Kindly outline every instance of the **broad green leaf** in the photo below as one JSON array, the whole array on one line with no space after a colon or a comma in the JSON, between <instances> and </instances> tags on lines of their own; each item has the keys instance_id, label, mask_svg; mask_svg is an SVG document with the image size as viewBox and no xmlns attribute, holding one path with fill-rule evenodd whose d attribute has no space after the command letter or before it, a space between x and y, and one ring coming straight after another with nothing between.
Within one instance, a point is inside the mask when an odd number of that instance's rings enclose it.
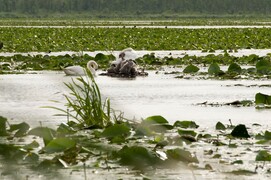
<instances>
[{"instance_id":1,"label":"broad green leaf","mask_svg":"<svg viewBox=\"0 0 271 180\"><path fill-rule=\"evenodd\" d=\"M267 140L271 140L271 132L267 131L265 131L264 135L264 139Z\"/></svg>"},{"instance_id":2,"label":"broad green leaf","mask_svg":"<svg viewBox=\"0 0 271 180\"><path fill-rule=\"evenodd\" d=\"M184 68L183 73L195 73L199 71L199 68L197 66L190 64L192 65L188 65L188 66Z\"/></svg>"},{"instance_id":3,"label":"broad green leaf","mask_svg":"<svg viewBox=\"0 0 271 180\"><path fill-rule=\"evenodd\" d=\"M159 116L151 116L145 119L143 122L149 124L168 124L168 122L164 117L157 115Z\"/></svg>"},{"instance_id":4,"label":"broad green leaf","mask_svg":"<svg viewBox=\"0 0 271 180\"><path fill-rule=\"evenodd\" d=\"M127 147L129 146L124 146L121 150L117 152L118 157L120 158L120 162L123 164L127 165L131 165L137 168L141 169L148 166L154 166L161 161L155 154L154 152L148 150L147 148L139 146L135 146Z\"/></svg>"},{"instance_id":5,"label":"broad green leaf","mask_svg":"<svg viewBox=\"0 0 271 180\"><path fill-rule=\"evenodd\" d=\"M225 130L226 128L226 126L220 122L217 122L216 126L216 130Z\"/></svg>"},{"instance_id":6,"label":"broad green leaf","mask_svg":"<svg viewBox=\"0 0 271 180\"><path fill-rule=\"evenodd\" d=\"M38 127L36 128L35 128L29 131L28 134L29 135L33 135L38 136L42 138L43 138L43 139L45 146L55 137L56 131L50 128L46 127Z\"/></svg>"},{"instance_id":7,"label":"broad green leaf","mask_svg":"<svg viewBox=\"0 0 271 180\"><path fill-rule=\"evenodd\" d=\"M96 53L95 59L94 57L95 61L101 61L106 60L109 58L107 56L102 53L98 53L97 55Z\"/></svg>"},{"instance_id":8,"label":"broad green leaf","mask_svg":"<svg viewBox=\"0 0 271 180\"><path fill-rule=\"evenodd\" d=\"M233 137L242 138L249 138L250 136L248 133L246 126L242 124L237 125L232 131L231 134Z\"/></svg>"},{"instance_id":9,"label":"broad green leaf","mask_svg":"<svg viewBox=\"0 0 271 180\"><path fill-rule=\"evenodd\" d=\"M20 137L25 135L30 128L30 126L26 123L25 122L18 124L14 124L10 125L10 127L9 131L16 131L15 135L14 136L16 137Z\"/></svg>"},{"instance_id":10,"label":"broad green leaf","mask_svg":"<svg viewBox=\"0 0 271 180\"><path fill-rule=\"evenodd\" d=\"M193 121L176 121L173 126L175 127L186 128L184 129L189 128L197 128L200 126L198 125Z\"/></svg>"},{"instance_id":11,"label":"broad green leaf","mask_svg":"<svg viewBox=\"0 0 271 180\"><path fill-rule=\"evenodd\" d=\"M61 123L57 129L57 133L60 134L64 135L73 134L77 132L72 128L72 127L65 123Z\"/></svg>"},{"instance_id":12,"label":"broad green leaf","mask_svg":"<svg viewBox=\"0 0 271 180\"><path fill-rule=\"evenodd\" d=\"M255 103L258 104L262 104L271 105L271 96L265 94L259 93L258 92L255 96Z\"/></svg>"},{"instance_id":13,"label":"broad green leaf","mask_svg":"<svg viewBox=\"0 0 271 180\"><path fill-rule=\"evenodd\" d=\"M51 153L62 152L71 148L75 147L76 143L75 141L68 138L56 138L58 139L54 139L49 142L43 149L46 153Z\"/></svg>"},{"instance_id":14,"label":"broad green leaf","mask_svg":"<svg viewBox=\"0 0 271 180\"><path fill-rule=\"evenodd\" d=\"M267 60L263 59L259 61L256 65L256 67L257 73L262 74L270 74L271 70L271 64L269 60Z\"/></svg>"},{"instance_id":15,"label":"broad green leaf","mask_svg":"<svg viewBox=\"0 0 271 180\"><path fill-rule=\"evenodd\" d=\"M176 160L190 163L191 162L192 162L198 163L199 162L196 156L194 156L188 151L178 148L174 149L171 149L166 151L167 156L172 160Z\"/></svg>"},{"instance_id":16,"label":"broad green leaf","mask_svg":"<svg viewBox=\"0 0 271 180\"><path fill-rule=\"evenodd\" d=\"M130 134L130 128L126 125L128 124L114 124L114 125L109 127L104 130L101 134L102 137L111 138L118 136L125 137L129 136Z\"/></svg>"},{"instance_id":17,"label":"broad green leaf","mask_svg":"<svg viewBox=\"0 0 271 180\"><path fill-rule=\"evenodd\" d=\"M28 150L26 151L32 150L39 147L39 145L37 141L33 141L32 143L25 145L22 147L23 149Z\"/></svg>"},{"instance_id":18,"label":"broad green leaf","mask_svg":"<svg viewBox=\"0 0 271 180\"><path fill-rule=\"evenodd\" d=\"M163 132L167 130L172 129L172 125L168 124L168 122L164 117L157 115L159 116L151 116L142 121L140 125L139 124L138 129L143 129L141 130L145 129L145 130L149 129L151 131L159 132ZM147 128L144 128L145 127Z\"/></svg>"},{"instance_id":19,"label":"broad green leaf","mask_svg":"<svg viewBox=\"0 0 271 180\"><path fill-rule=\"evenodd\" d=\"M190 135L194 137L198 134L194 131L192 130L185 130L179 129L178 131L179 135Z\"/></svg>"},{"instance_id":20,"label":"broad green leaf","mask_svg":"<svg viewBox=\"0 0 271 180\"><path fill-rule=\"evenodd\" d=\"M271 161L271 154L266 150L263 150L259 151L257 155L255 160L258 161Z\"/></svg>"},{"instance_id":21,"label":"broad green leaf","mask_svg":"<svg viewBox=\"0 0 271 180\"><path fill-rule=\"evenodd\" d=\"M233 73L241 74L240 73L242 72L242 68L236 63L231 63L229 67L228 68L228 72Z\"/></svg>"},{"instance_id":22,"label":"broad green leaf","mask_svg":"<svg viewBox=\"0 0 271 180\"><path fill-rule=\"evenodd\" d=\"M221 71L219 65L216 63L214 63L210 65L208 69L208 74L213 75L217 75L221 73Z\"/></svg>"}]
</instances>

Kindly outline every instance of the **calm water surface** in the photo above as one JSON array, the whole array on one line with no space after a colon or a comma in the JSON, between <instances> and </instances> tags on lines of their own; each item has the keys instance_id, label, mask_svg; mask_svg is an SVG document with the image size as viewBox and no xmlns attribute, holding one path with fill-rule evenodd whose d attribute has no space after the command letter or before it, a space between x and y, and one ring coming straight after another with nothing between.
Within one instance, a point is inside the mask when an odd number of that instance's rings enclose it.
<instances>
[{"instance_id":1,"label":"calm water surface","mask_svg":"<svg viewBox=\"0 0 271 180\"><path fill-rule=\"evenodd\" d=\"M268 125L271 119L271 110L257 110L253 107L242 107L240 108L228 106L213 107L207 106L196 106L195 104L204 102L215 103L225 103L237 100L254 100L255 94L259 92L267 94L270 94L270 88L249 87L229 86L227 85L242 84L247 85L264 84L268 84L270 81L262 81L242 80L238 81L228 80L223 81L213 80L195 80L177 79L172 75L164 75L164 73L155 74L154 72L149 72L149 77L138 77L134 79L126 79L114 78L103 76L99 76L95 79L100 88L103 97L110 97L114 109L123 111L126 117L139 120L152 115L162 115L172 123L177 120L191 120L196 121L199 125L204 127L213 126L218 120L227 123L230 118L233 123L258 123ZM40 108L43 106L55 106L63 108L66 101L62 94L68 94L69 91L62 82L70 82L72 77L65 76L63 72L39 72L35 74L7 75L0 75L0 115L7 117L12 123L25 121L32 125L39 125L41 121L43 125L51 126L55 126L64 121L66 121L66 117L52 116L60 112L55 110L46 108ZM60 103L53 102L50 100L59 101Z\"/></svg>"}]
</instances>

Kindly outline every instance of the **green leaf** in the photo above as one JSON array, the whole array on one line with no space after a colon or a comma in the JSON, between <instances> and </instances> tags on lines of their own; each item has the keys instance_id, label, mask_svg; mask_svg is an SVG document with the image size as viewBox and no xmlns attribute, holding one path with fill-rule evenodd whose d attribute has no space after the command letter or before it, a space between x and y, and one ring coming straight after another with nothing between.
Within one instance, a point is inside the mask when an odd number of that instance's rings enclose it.
<instances>
[{"instance_id":1,"label":"green leaf","mask_svg":"<svg viewBox=\"0 0 271 180\"><path fill-rule=\"evenodd\" d=\"M151 116L145 119L143 122L149 124L168 124L168 122L164 117L157 115L159 116Z\"/></svg>"},{"instance_id":2,"label":"green leaf","mask_svg":"<svg viewBox=\"0 0 271 180\"><path fill-rule=\"evenodd\" d=\"M38 148L39 146L38 142L36 141L34 141L31 143L23 146L22 148L28 151L35 149L33 148Z\"/></svg>"},{"instance_id":3,"label":"green leaf","mask_svg":"<svg viewBox=\"0 0 271 180\"><path fill-rule=\"evenodd\" d=\"M147 130L148 128L151 131L159 132L163 132L165 131L173 128L172 125L168 124L168 122L164 117L160 116L151 116L142 121L138 128Z\"/></svg>"},{"instance_id":4,"label":"green leaf","mask_svg":"<svg viewBox=\"0 0 271 180\"><path fill-rule=\"evenodd\" d=\"M242 138L249 138L250 136L248 133L246 126L242 124L237 125L232 131L231 134L233 137Z\"/></svg>"},{"instance_id":5,"label":"green leaf","mask_svg":"<svg viewBox=\"0 0 271 180\"><path fill-rule=\"evenodd\" d=\"M28 134L29 135L33 135L38 136L42 138L43 138L44 144L47 145L54 137L56 133L56 131L50 128L46 127L39 127L35 128L29 131Z\"/></svg>"},{"instance_id":6,"label":"green leaf","mask_svg":"<svg viewBox=\"0 0 271 180\"><path fill-rule=\"evenodd\" d=\"M257 73L262 74L269 74L271 71L271 63L270 61L265 59L261 59L260 61L256 63L256 67Z\"/></svg>"},{"instance_id":7,"label":"green leaf","mask_svg":"<svg viewBox=\"0 0 271 180\"><path fill-rule=\"evenodd\" d=\"M1 116L0 117L0 136L4 136L8 135L6 127L7 119Z\"/></svg>"},{"instance_id":8,"label":"green leaf","mask_svg":"<svg viewBox=\"0 0 271 180\"><path fill-rule=\"evenodd\" d=\"M241 74L240 73L242 72L242 68L236 63L234 63L230 64L230 66L228 68L228 72L233 73Z\"/></svg>"},{"instance_id":9,"label":"green leaf","mask_svg":"<svg viewBox=\"0 0 271 180\"><path fill-rule=\"evenodd\" d=\"M155 153L150 151L144 147L138 146L133 146L131 147L125 146L116 154L118 155L120 159L120 163L124 164L125 165L131 165L137 168L141 169L147 166L155 166L158 162L159 164L160 160L155 154Z\"/></svg>"},{"instance_id":10,"label":"green leaf","mask_svg":"<svg viewBox=\"0 0 271 180\"><path fill-rule=\"evenodd\" d=\"M259 151L257 155L255 160L258 161L271 161L271 155L268 151L264 150L260 150L262 151Z\"/></svg>"},{"instance_id":11,"label":"green leaf","mask_svg":"<svg viewBox=\"0 0 271 180\"><path fill-rule=\"evenodd\" d=\"M198 163L199 162L196 156L194 156L188 151L178 148L174 149L171 149L166 151L167 156L172 160L176 160L190 163L191 162L192 162Z\"/></svg>"},{"instance_id":12,"label":"green leaf","mask_svg":"<svg viewBox=\"0 0 271 180\"><path fill-rule=\"evenodd\" d=\"M194 131L192 130L185 130L179 129L178 131L179 135L190 135L194 137L198 134Z\"/></svg>"},{"instance_id":13,"label":"green leaf","mask_svg":"<svg viewBox=\"0 0 271 180\"><path fill-rule=\"evenodd\" d=\"M216 63L214 63L210 65L208 69L208 74L213 75L217 75L221 73L221 71L219 65Z\"/></svg>"},{"instance_id":14,"label":"green leaf","mask_svg":"<svg viewBox=\"0 0 271 180\"><path fill-rule=\"evenodd\" d=\"M262 104L271 105L271 96L265 94L259 93L258 92L255 96L255 103L258 104Z\"/></svg>"},{"instance_id":15,"label":"green leaf","mask_svg":"<svg viewBox=\"0 0 271 180\"><path fill-rule=\"evenodd\" d=\"M76 142L75 141L68 138L56 138L58 139L54 139L49 142L43 149L46 153L49 153L62 152L69 149L74 147L76 146Z\"/></svg>"},{"instance_id":16,"label":"green leaf","mask_svg":"<svg viewBox=\"0 0 271 180\"><path fill-rule=\"evenodd\" d=\"M125 137L129 136L130 134L130 129L127 125L127 124L122 123L124 124L114 124L114 125L109 127L104 130L101 134L102 137L111 138L118 136Z\"/></svg>"},{"instance_id":17,"label":"green leaf","mask_svg":"<svg viewBox=\"0 0 271 180\"><path fill-rule=\"evenodd\" d=\"M225 130L226 128L226 126L220 122L217 122L216 127L215 126L216 130Z\"/></svg>"},{"instance_id":18,"label":"green leaf","mask_svg":"<svg viewBox=\"0 0 271 180\"><path fill-rule=\"evenodd\" d=\"M9 131L14 131L18 130L17 131L14 136L16 137L20 137L25 135L30 128L30 126L26 123L25 122L18 124L14 124L10 125L10 127Z\"/></svg>"},{"instance_id":19,"label":"green leaf","mask_svg":"<svg viewBox=\"0 0 271 180\"><path fill-rule=\"evenodd\" d=\"M57 131L57 133L64 135L73 134L77 132L72 128L72 127L65 123L61 123L58 128Z\"/></svg>"},{"instance_id":20,"label":"green leaf","mask_svg":"<svg viewBox=\"0 0 271 180\"><path fill-rule=\"evenodd\" d=\"M107 56L102 53L97 53L94 59L96 61L101 61L106 60L109 58Z\"/></svg>"},{"instance_id":21,"label":"green leaf","mask_svg":"<svg viewBox=\"0 0 271 180\"><path fill-rule=\"evenodd\" d=\"M192 65L188 65L188 66L184 68L183 73L195 73L199 71L199 68L197 66L190 64Z\"/></svg>"},{"instance_id":22,"label":"green leaf","mask_svg":"<svg viewBox=\"0 0 271 180\"><path fill-rule=\"evenodd\" d=\"M200 126L198 125L193 121L176 121L173 126L175 127L186 128L184 129L189 128L197 128Z\"/></svg>"},{"instance_id":23,"label":"green leaf","mask_svg":"<svg viewBox=\"0 0 271 180\"><path fill-rule=\"evenodd\" d=\"M265 131L264 135L264 139L267 140L271 140L271 132L267 131Z\"/></svg>"}]
</instances>

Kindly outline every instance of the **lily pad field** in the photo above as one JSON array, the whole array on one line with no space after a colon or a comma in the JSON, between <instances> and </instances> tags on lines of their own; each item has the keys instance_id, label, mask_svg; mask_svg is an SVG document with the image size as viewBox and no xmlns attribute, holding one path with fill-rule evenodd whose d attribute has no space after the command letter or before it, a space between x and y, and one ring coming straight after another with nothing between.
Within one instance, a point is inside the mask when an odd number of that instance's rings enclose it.
<instances>
[{"instance_id":1,"label":"lily pad field","mask_svg":"<svg viewBox=\"0 0 271 180\"><path fill-rule=\"evenodd\" d=\"M204 21L187 19L182 21L102 21L46 20L42 21L0 20L0 179L177 179L271 179L271 110L271 30L269 19L263 22L242 20L238 21L208 19ZM120 51L129 47L134 49L137 54L135 61L138 69L145 72L146 76L129 78L105 76L105 72L118 57ZM95 60L99 66L95 77L88 69L85 76L66 76L62 69L66 67L76 65L85 66L89 60Z\"/></svg>"}]
</instances>

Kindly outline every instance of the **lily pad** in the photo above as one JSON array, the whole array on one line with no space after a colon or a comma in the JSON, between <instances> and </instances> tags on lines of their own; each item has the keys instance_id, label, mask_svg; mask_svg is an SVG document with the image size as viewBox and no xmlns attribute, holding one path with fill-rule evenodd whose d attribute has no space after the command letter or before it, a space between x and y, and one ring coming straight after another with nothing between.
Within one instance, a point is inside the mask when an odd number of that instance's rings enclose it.
<instances>
[{"instance_id":1,"label":"lily pad","mask_svg":"<svg viewBox=\"0 0 271 180\"><path fill-rule=\"evenodd\" d=\"M10 125L10 127L9 131L16 131L15 135L14 136L16 137L20 137L25 135L30 128L30 126L26 123L25 122L18 124L14 124Z\"/></svg>"},{"instance_id":2,"label":"lily pad","mask_svg":"<svg viewBox=\"0 0 271 180\"><path fill-rule=\"evenodd\" d=\"M225 130L226 128L226 126L220 122L217 122L216 126L216 130Z\"/></svg>"},{"instance_id":3,"label":"lily pad","mask_svg":"<svg viewBox=\"0 0 271 180\"><path fill-rule=\"evenodd\" d=\"M130 128L125 124L116 124L114 125L109 127L104 130L101 134L102 137L110 138L117 137L115 136L128 137L126 136L130 135Z\"/></svg>"},{"instance_id":4,"label":"lily pad","mask_svg":"<svg viewBox=\"0 0 271 180\"><path fill-rule=\"evenodd\" d=\"M135 146L127 147L129 146L124 146L121 150L117 152L117 154L120 158L120 163L127 165L131 165L135 167L136 168L141 169L147 166L154 166L161 161L155 154L154 152L150 151L144 147L139 146Z\"/></svg>"},{"instance_id":5,"label":"lily pad","mask_svg":"<svg viewBox=\"0 0 271 180\"><path fill-rule=\"evenodd\" d=\"M199 162L196 156L194 156L188 151L178 148L174 149L171 149L166 151L166 153L171 160L175 160L180 161L191 163L192 162L198 163Z\"/></svg>"},{"instance_id":6,"label":"lily pad","mask_svg":"<svg viewBox=\"0 0 271 180\"><path fill-rule=\"evenodd\" d=\"M259 151L257 155L255 160L258 161L271 161L271 155L268 151L264 150L260 150L262 151Z\"/></svg>"},{"instance_id":7,"label":"lily pad","mask_svg":"<svg viewBox=\"0 0 271 180\"><path fill-rule=\"evenodd\" d=\"M265 94L259 93L258 92L255 96L255 103L258 104L262 104L271 105L271 96Z\"/></svg>"},{"instance_id":8,"label":"lily pad","mask_svg":"<svg viewBox=\"0 0 271 180\"><path fill-rule=\"evenodd\" d=\"M176 121L173 126L175 127L186 128L184 129L189 128L197 128L200 126L198 125L193 121Z\"/></svg>"},{"instance_id":9,"label":"lily pad","mask_svg":"<svg viewBox=\"0 0 271 180\"><path fill-rule=\"evenodd\" d=\"M54 139L47 144L43 149L44 152L49 153L62 152L73 147L75 147L76 143L75 141L68 138L56 138L58 139Z\"/></svg>"},{"instance_id":10,"label":"lily pad","mask_svg":"<svg viewBox=\"0 0 271 180\"><path fill-rule=\"evenodd\" d=\"M190 64L192 65L189 65L186 67L185 68L183 71L183 73L195 73L199 71L199 68L197 66Z\"/></svg>"},{"instance_id":11,"label":"lily pad","mask_svg":"<svg viewBox=\"0 0 271 180\"><path fill-rule=\"evenodd\" d=\"M217 63L214 63L210 65L208 69L208 74L213 75L218 75L223 73L223 71L222 71Z\"/></svg>"},{"instance_id":12,"label":"lily pad","mask_svg":"<svg viewBox=\"0 0 271 180\"><path fill-rule=\"evenodd\" d=\"M236 63L234 63L230 64L230 66L228 68L228 72L233 73L241 74L240 73L242 72L242 68Z\"/></svg>"},{"instance_id":13,"label":"lily pad","mask_svg":"<svg viewBox=\"0 0 271 180\"><path fill-rule=\"evenodd\" d=\"M35 128L29 131L28 134L29 135L35 135L40 137L43 138L44 144L46 145L55 137L56 131L50 128L46 127L39 127Z\"/></svg>"}]
</instances>

